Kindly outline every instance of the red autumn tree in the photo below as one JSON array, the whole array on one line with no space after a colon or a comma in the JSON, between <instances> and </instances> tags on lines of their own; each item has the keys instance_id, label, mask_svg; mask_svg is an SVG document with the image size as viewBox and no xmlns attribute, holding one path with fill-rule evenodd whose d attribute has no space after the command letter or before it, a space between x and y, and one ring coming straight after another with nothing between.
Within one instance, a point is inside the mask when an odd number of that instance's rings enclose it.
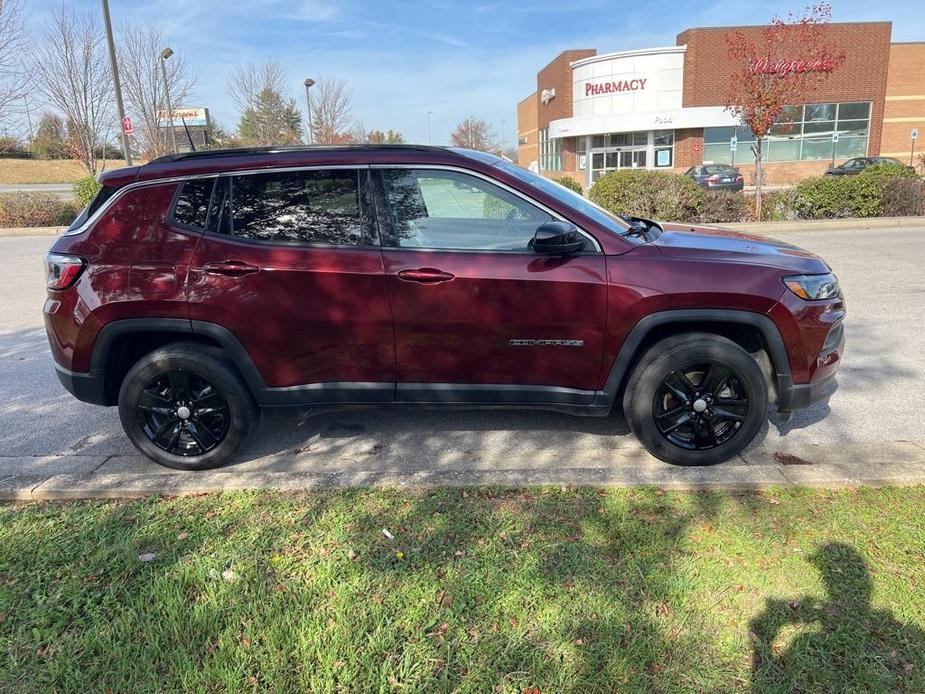
<instances>
[{"instance_id":1,"label":"red autumn tree","mask_svg":"<svg viewBox=\"0 0 925 694\"><path fill-rule=\"evenodd\" d=\"M763 173L762 142L787 106L803 104L819 86L844 60L844 54L829 41L828 30L831 21L831 5L822 3L806 7L801 17L791 14L785 19L775 16L767 26L752 32L731 31L726 34L727 55L736 67L730 77L725 108L755 135L756 188L756 217L761 220Z\"/></svg>"}]
</instances>

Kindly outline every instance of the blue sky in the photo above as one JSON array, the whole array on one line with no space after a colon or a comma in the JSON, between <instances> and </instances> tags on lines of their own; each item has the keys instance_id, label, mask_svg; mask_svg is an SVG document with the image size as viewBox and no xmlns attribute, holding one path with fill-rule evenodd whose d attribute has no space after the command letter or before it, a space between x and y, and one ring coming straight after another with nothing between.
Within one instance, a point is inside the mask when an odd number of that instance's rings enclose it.
<instances>
[{"instance_id":1,"label":"blue sky","mask_svg":"<svg viewBox=\"0 0 925 694\"><path fill-rule=\"evenodd\" d=\"M595 0L428 0L420 2L393 2L385 0L109 0L115 27L124 21L161 27L174 50L187 56L198 79L192 105L208 106L214 118L229 130L235 126L237 114L227 94L226 81L234 65L272 58L283 63L290 79L291 95L304 104L302 82L306 76L344 78L352 91L355 118L369 128L398 129L411 141L425 141L425 115L430 110L433 143L446 143L455 124L470 114L489 120L497 134L505 121L505 141L514 143L517 102L535 88L535 73L562 49L591 47L603 52L675 44L675 34L688 27L764 23L772 12L800 11L807 1L770 4L757 0L726 2L659 0L632 3ZM833 1L834 21L891 20L894 41L925 41L925 16L915 0ZM26 0L30 24L40 27L56 0ZM70 0L75 8L99 10L100 0Z\"/></svg>"}]
</instances>

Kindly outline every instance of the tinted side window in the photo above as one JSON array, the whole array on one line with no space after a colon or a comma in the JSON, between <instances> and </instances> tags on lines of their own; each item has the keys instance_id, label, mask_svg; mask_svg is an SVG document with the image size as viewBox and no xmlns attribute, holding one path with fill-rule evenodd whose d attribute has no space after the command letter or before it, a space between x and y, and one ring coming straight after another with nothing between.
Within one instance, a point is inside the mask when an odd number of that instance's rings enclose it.
<instances>
[{"instance_id":1,"label":"tinted side window","mask_svg":"<svg viewBox=\"0 0 925 694\"><path fill-rule=\"evenodd\" d=\"M331 170L324 171L273 172L265 174L234 176L231 181L232 193L231 232L234 236L254 240L296 243L316 243L348 246L372 243L372 233L364 208L359 181L360 170Z\"/></svg>"},{"instance_id":2,"label":"tinted side window","mask_svg":"<svg viewBox=\"0 0 925 694\"><path fill-rule=\"evenodd\" d=\"M197 179L183 183L175 204L173 216L177 223L187 226L198 228L205 228L207 223L210 202L215 179Z\"/></svg>"},{"instance_id":3,"label":"tinted side window","mask_svg":"<svg viewBox=\"0 0 925 694\"><path fill-rule=\"evenodd\" d=\"M401 247L467 250L529 251L528 245L538 225L553 219L551 215L503 189L477 177L450 171L397 169L383 171L386 198L390 208L397 245Z\"/></svg>"},{"instance_id":4,"label":"tinted side window","mask_svg":"<svg viewBox=\"0 0 925 694\"><path fill-rule=\"evenodd\" d=\"M88 205L82 210L69 227L69 230L75 229L82 224L88 219L120 189L110 186L102 186Z\"/></svg>"}]
</instances>

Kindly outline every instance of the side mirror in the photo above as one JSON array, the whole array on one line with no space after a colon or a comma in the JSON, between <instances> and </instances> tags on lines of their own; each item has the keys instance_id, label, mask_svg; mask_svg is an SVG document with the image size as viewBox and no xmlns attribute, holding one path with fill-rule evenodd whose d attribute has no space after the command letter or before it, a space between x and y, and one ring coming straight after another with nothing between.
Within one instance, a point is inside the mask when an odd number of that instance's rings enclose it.
<instances>
[{"instance_id":1,"label":"side mirror","mask_svg":"<svg viewBox=\"0 0 925 694\"><path fill-rule=\"evenodd\" d=\"M574 225L568 222L556 221L542 223L536 230L530 246L535 253L547 255L567 255L575 253L583 249L585 245L585 241Z\"/></svg>"}]
</instances>

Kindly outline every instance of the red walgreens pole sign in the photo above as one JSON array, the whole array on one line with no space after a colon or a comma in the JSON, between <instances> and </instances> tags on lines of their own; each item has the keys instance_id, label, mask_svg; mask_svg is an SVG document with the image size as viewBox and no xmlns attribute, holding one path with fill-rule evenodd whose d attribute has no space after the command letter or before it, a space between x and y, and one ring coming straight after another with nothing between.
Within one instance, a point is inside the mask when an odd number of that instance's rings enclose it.
<instances>
[{"instance_id":1,"label":"red walgreens pole sign","mask_svg":"<svg viewBox=\"0 0 925 694\"><path fill-rule=\"evenodd\" d=\"M123 132L127 135L133 135L134 129L130 116L125 116L122 120L122 126Z\"/></svg>"}]
</instances>

